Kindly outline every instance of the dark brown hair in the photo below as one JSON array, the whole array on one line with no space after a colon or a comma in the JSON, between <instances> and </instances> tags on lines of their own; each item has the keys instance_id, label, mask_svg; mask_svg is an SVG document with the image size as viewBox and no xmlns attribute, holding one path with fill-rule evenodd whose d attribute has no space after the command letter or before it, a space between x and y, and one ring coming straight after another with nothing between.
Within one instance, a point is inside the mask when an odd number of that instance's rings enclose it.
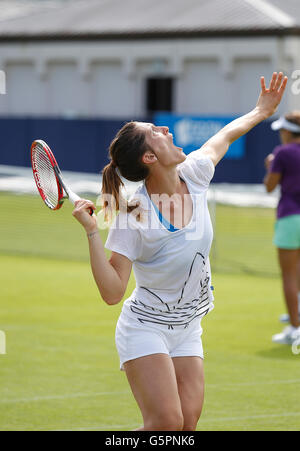
<instances>
[{"instance_id":1,"label":"dark brown hair","mask_svg":"<svg viewBox=\"0 0 300 451\"><path fill-rule=\"evenodd\" d=\"M127 123L120 129L110 145L109 152L110 163L103 168L102 173L102 195L108 194L113 196L116 205L112 205L104 198L103 206L106 220L108 211L112 212L114 209L118 211L122 202L126 204L127 212L130 212L139 205L129 206L126 200L120 197L119 192L121 186L125 186L119 175L132 182L138 182L143 180L149 175L149 168L142 162L142 158L145 152L148 148L145 141L145 135L143 131L139 130L134 121Z\"/></svg>"},{"instance_id":2,"label":"dark brown hair","mask_svg":"<svg viewBox=\"0 0 300 451\"><path fill-rule=\"evenodd\" d=\"M294 111L285 115L285 119L290 122L294 124L299 126L300 128L300 111ZM300 137L300 133L291 132L294 137Z\"/></svg>"}]
</instances>

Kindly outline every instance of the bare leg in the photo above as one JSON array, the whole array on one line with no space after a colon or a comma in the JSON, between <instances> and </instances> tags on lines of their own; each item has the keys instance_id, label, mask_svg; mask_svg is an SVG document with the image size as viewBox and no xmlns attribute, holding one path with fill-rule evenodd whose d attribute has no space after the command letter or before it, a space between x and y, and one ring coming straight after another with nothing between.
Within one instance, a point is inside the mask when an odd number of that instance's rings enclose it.
<instances>
[{"instance_id":1,"label":"bare leg","mask_svg":"<svg viewBox=\"0 0 300 451\"><path fill-rule=\"evenodd\" d=\"M141 411L144 422L144 427L138 430L172 431L182 430L183 426L183 417L174 366L171 358L166 354L153 354L126 362L124 366L125 371L134 396Z\"/></svg>"},{"instance_id":2,"label":"bare leg","mask_svg":"<svg viewBox=\"0 0 300 451\"><path fill-rule=\"evenodd\" d=\"M179 393L184 420L183 431L195 431L201 414L204 398L204 375L203 360L199 357L177 357L173 359L176 374Z\"/></svg>"},{"instance_id":3,"label":"bare leg","mask_svg":"<svg viewBox=\"0 0 300 451\"><path fill-rule=\"evenodd\" d=\"M298 306L298 286L299 250L294 250L278 249L278 253L282 276L283 288L285 300L290 318L291 325L295 327L299 327Z\"/></svg>"}]
</instances>

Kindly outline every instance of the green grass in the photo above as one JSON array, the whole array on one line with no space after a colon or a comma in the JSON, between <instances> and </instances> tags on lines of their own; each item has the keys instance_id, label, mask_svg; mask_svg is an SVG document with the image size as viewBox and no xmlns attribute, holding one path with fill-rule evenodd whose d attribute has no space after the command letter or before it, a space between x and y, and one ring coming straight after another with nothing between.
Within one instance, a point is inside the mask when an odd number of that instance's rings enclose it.
<instances>
[{"instance_id":1,"label":"green grass","mask_svg":"<svg viewBox=\"0 0 300 451\"><path fill-rule=\"evenodd\" d=\"M77 222L71 217L72 206L67 200L59 211L52 211L47 208L39 196L13 196L9 194L0 193L0 201L1 211L6 213L1 216L0 227L0 252L4 254L33 256L42 257L59 260L60 259L82 261L88 261L88 251L84 237L83 229L79 230Z\"/></svg>"},{"instance_id":2,"label":"green grass","mask_svg":"<svg viewBox=\"0 0 300 451\"><path fill-rule=\"evenodd\" d=\"M67 200L62 209L55 212L49 210L38 196L13 196L9 194L0 193L0 207L6 214L1 217L0 228L0 252L12 255L32 255L46 258L88 261L88 253L83 231L78 230L77 222L71 216L72 207ZM261 275L278 276L278 267L276 254L272 242L274 218L274 213L273 209L251 208L241 208L217 205L216 213L215 236L211 256L211 262L214 269L220 272L246 272ZM103 231L104 240L108 231Z\"/></svg>"},{"instance_id":3,"label":"green grass","mask_svg":"<svg viewBox=\"0 0 300 451\"><path fill-rule=\"evenodd\" d=\"M275 215L274 210L266 208L242 208L231 206L224 206L218 205L216 211L215 238L211 258L215 270L225 272L241 272L273 277L279 275L277 260L276 250L272 243Z\"/></svg>"},{"instance_id":4,"label":"green grass","mask_svg":"<svg viewBox=\"0 0 300 451\"><path fill-rule=\"evenodd\" d=\"M15 198L7 195L0 197L1 210L10 213L1 218L0 259L0 329L6 333L7 355L0 355L0 430L131 430L142 424L139 411L132 396L124 373L119 371L119 363L114 341L114 331L121 305L109 307L100 299L90 271L85 236L70 215L71 207L66 205L60 212L50 212L37 203L27 212L31 199L26 197ZM205 351L206 395L204 411L198 426L198 430L299 430L300 414L298 391L300 387L300 355L293 355L290 346L278 346L271 343L271 336L282 329L277 317L283 310L280 280L249 274L215 272L213 279L215 290L215 310L203 320L204 333L203 338ZM60 252L60 241L56 241L58 224L67 232L64 238L64 253ZM130 294L135 284L132 276L126 295ZM48 243L42 238L49 233L50 237Z\"/></svg>"}]
</instances>

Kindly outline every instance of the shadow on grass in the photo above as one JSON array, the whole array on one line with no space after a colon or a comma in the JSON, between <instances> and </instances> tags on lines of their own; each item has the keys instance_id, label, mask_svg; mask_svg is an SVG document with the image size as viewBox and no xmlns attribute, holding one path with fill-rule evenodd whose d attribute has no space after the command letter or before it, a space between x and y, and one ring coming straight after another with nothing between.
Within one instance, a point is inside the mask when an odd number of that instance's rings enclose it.
<instances>
[{"instance_id":1,"label":"shadow on grass","mask_svg":"<svg viewBox=\"0 0 300 451\"><path fill-rule=\"evenodd\" d=\"M256 353L260 357L280 360L291 361L293 360L299 364L300 362L300 353L298 355L293 353L292 350L292 346L290 345L279 345L271 349L265 350L260 351ZM300 345L298 348L300 352Z\"/></svg>"}]
</instances>

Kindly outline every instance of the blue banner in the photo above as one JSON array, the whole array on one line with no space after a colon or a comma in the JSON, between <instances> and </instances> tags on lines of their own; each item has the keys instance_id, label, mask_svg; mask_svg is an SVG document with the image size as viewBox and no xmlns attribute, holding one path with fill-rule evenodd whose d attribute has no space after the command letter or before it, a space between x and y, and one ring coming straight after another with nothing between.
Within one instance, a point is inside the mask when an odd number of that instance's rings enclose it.
<instances>
[{"instance_id":1,"label":"blue banner","mask_svg":"<svg viewBox=\"0 0 300 451\"><path fill-rule=\"evenodd\" d=\"M154 124L158 126L168 126L170 131L173 135L175 145L183 148L186 154L198 149L207 141L227 124L237 118L235 117L200 117L185 115L178 115L166 113L157 113L154 117ZM225 158L237 160L242 159L245 155L245 137L243 136L233 143L230 147L225 157Z\"/></svg>"},{"instance_id":2,"label":"blue banner","mask_svg":"<svg viewBox=\"0 0 300 451\"><path fill-rule=\"evenodd\" d=\"M0 165L30 166L30 145L34 139L43 139L50 145L56 156L62 170L97 173L109 162L108 155L108 149L111 141L120 128L130 119L116 120L94 119L81 120L22 118L2 118L0 120L0 133L1 137L0 152ZM278 134L271 130L270 121L264 121L231 146L228 157L224 159L217 165L213 183L262 183L265 174L264 159L280 143ZM194 118L183 116L172 117L172 123L168 114L154 117L142 118L138 121L152 122L162 125L168 125L175 138L174 125L178 123L179 137L177 144L188 152L198 148L221 128L233 119L225 119ZM205 119L207 123L202 127L198 126L197 122ZM185 121L180 123L180 118ZM192 140L197 139L197 143Z\"/></svg>"}]
</instances>

